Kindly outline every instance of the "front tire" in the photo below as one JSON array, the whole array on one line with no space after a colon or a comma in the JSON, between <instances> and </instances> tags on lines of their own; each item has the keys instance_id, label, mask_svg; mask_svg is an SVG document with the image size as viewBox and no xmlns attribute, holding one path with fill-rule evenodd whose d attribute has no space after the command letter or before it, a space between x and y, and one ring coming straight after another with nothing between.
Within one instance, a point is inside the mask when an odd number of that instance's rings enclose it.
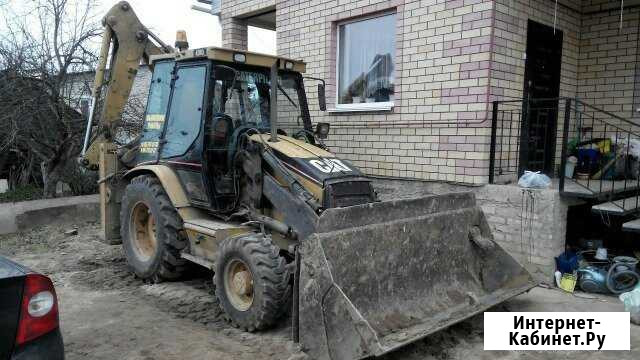
<instances>
[{"instance_id":1,"label":"front tire","mask_svg":"<svg viewBox=\"0 0 640 360\"><path fill-rule=\"evenodd\" d=\"M219 303L228 320L235 326L251 332L268 328L273 325L283 312L290 295L289 275L285 259L279 255L279 248L271 241L270 237L260 234L248 234L243 236L226 239L221 246L214 276L214 282Z\"/></svg>"},{"instance_id":2,"label":"front tire","mask_svg":"<svg viewBox=\"0 0 640 360\"><path fill-rule=\"evenodd\" d=\"M185 260L180 257L180 252L188 243L181 233L182 222L176 210L158 179L152 176L144 175L134 178L126 188L121 205L121 234L125 256L130 267L137 276L143 279L158 282L164 280L173 280L179 278L184 272L187 264Z\"/></svg>"}]
</instances>

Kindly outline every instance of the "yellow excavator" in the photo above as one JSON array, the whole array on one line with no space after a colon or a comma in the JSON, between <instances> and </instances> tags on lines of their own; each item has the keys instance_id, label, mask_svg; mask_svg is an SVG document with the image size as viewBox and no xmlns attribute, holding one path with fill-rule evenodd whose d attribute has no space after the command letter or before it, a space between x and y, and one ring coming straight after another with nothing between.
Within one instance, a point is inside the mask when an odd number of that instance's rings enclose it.
<instances>
[{"instance_id":1,"label":"yellow excavator","mask_svg":"<svg viewBox=\"0 0 640 360\"><path fill-rule=\"evenodd\" d=\"M140 23L127 1L116 4L105 16L103 41L94 85L92 108L80 161L85 167L99 171L101 220L105 242L122 244L129 267L139 278L158 281L179 279L194 263L212 270L216 298L230 323L251 332L271 327L285 312L291 312L293 338L314 359L357 359L380 356L478 313L532 288L536 284L528 272L494 242L487 222L472 193L460 193L384 202L378 201L371 181L349 161L335 157L323 143L331 129L328 123L312 124L303 82L317 83L320 110L325 110L324 81L303 76L305 63L286 58L213 47L189 49L185 33L179 33L176 49L165 44ZM146 62L153 71L141 134L132 140L119 130L123 111L141 62Z\"/></svg>"}]
</instances>

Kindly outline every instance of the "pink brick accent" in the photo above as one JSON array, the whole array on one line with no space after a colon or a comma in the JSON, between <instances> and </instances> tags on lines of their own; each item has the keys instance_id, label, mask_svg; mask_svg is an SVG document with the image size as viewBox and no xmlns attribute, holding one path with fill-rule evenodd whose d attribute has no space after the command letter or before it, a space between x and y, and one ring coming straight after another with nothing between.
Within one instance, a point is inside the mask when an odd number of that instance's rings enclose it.
<instances>
[{"instance_id":1,"label":"pink brick accent","mask_svg":"<svg viewBox=\"0 0 640 360\"><path fill-rule=\"evenodd\" d=\"M407 176L422 179L456 181L466 183L485 183L487 179L490 107L488 101L522 97L528 19L553 26L554 2L547 0L391 0L344 1L332 0L265 1L261 0L225 0L223 17L223 44L239 48L246 44L241 30L236 27L242 17L265 8L276 7L278 54L306 60L309 75L326 79L329 108L335 103L337 27L340 22L389 11L396 12L395 94L393 110L384 112L324 113L317 111L316 91L311 83L307 89L313 120L332 123L332 134L327 142L332 151L352 161L367 173L377 175ZM564 34L560 96L576 96L628 118L632 109L640 8L625 10L622 32L618 29L619 9L609 9L607 0L566 0L558 10L556 25ZM580 11L597 11L590 15L581 15Z\"/></svg>"}]
</instances>

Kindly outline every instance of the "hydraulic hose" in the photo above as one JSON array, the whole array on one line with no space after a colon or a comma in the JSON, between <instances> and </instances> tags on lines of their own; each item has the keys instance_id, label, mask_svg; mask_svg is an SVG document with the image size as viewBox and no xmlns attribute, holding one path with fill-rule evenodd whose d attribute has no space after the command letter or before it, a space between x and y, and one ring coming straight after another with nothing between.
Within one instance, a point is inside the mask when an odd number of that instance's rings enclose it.
<instances>
[{"instance_id":1,"label":"hydraulic hose","mask_svg":"<svg viewBox=\"0 0 640 360\"><path fill-rule=\"evenodd\" d=\"M640 276L637 272L633 270L633 267L626 263L622 262L617 262L612 265L608 271L606 279L606 285L611 293L616 294L620 294L629 291L635 287L640 280ZM621 288L618 287L619 283L619 279L625 277L630 277L634 280ZM620 270L615 270L620 267L624 268Z\"/></svg>"}]
</instances>

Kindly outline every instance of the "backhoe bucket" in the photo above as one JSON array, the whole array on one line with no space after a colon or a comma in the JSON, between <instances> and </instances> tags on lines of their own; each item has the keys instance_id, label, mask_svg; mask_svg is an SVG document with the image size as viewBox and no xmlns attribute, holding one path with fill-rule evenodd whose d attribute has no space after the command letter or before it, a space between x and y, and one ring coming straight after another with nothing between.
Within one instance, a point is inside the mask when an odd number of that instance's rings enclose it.
<instances>
[{"instance_id":1,"label":"backhoe bucket","mask_svg":"<svg viewBox=\"0 0 640 360\"><path fill-rule=\"evenodd\" d=\"M488 224L472 193L456 193L408 200L382 202L344 208L327 209L320 217L317 232L302 241L300 252L299 303L299 335L304 350L315 359L349 360L382 355L474 315L528 290L536 285L530 274L497 244L493 241Z\"/></svg>"}]
</instances>

